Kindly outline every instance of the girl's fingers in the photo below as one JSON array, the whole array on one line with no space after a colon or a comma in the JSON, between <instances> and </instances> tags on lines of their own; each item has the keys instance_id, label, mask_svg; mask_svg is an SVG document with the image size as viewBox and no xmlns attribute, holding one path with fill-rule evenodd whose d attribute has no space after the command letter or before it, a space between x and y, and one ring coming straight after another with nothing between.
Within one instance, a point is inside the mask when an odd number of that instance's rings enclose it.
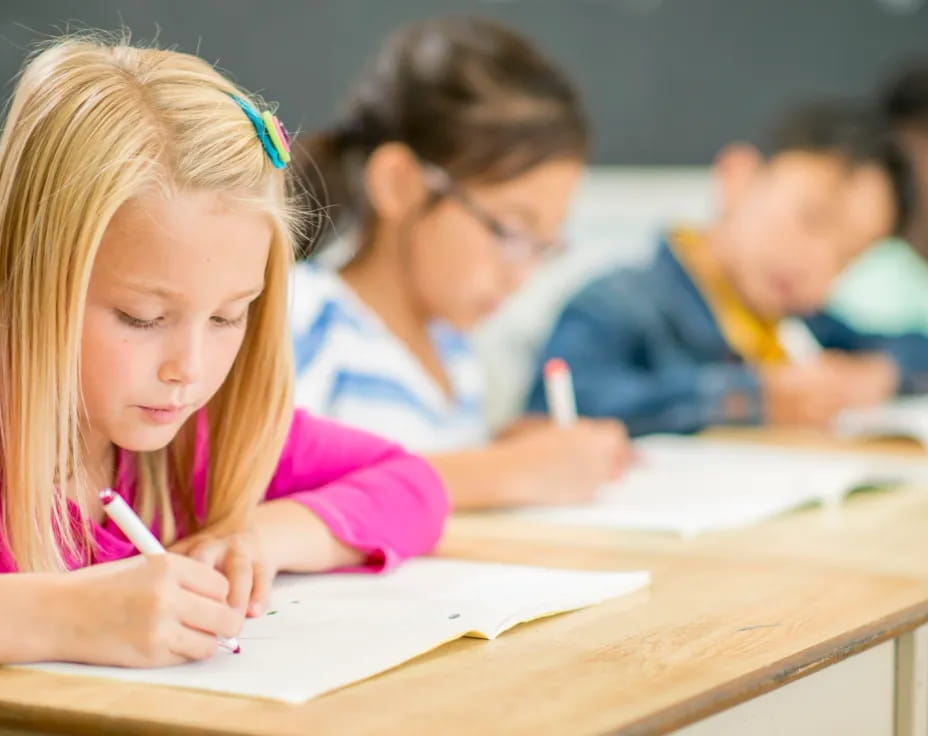
<instances>
[{"instance_id":1,"label":"girl's fingers","mask_svg":"<svg viewBox=\"0 0 928 736\"><path fill-rule=\"evenodd\" d=\"M253 566L253 582L248 610L248 616L258 616L263 614L266 610L269 603L271 588L274 576L274 572L267 563L259 562L255 562Z\"/></svg>"},{"instance_id":2,"label":"girl's fingers","mask_svg":"<svg viewBox=\"0 0 928 736\"><path fill-rule=\"evenodd\" d=\"M242 612L237 611L225 604L196 594L189 591L182 591L178 604L177 613L179 621L186 628L196 630L215 639L218 636L229 638L237 636L241 630L244 617Z\"/></svg>"},{"instance_id":3,"label":"girl's fingers","mask_svg":"<svg viewBox=\"0 0 928 736\"><path fill-rule=\"evenodd\" d=\"M183 625L178 625L177 630L174 634L170 649L171 654L176 658L176 663L208 659L216 654L218 647L217 637Z\"/></svg>"},{"instance_id":4,"label":"girl's fingers","mask_svg":"<svg viewBox=\"0 0 928 736\"><path fill-rule=\"evenodd\" d=\"M181 587L195 594L209 598L215 601L225 602L229 594L229 583L225 576L211 566L198 560L188 557L171 555L173 565L177 574Z\"/></svg>"},{"instance_id":5,"label":"girl's fingers","mask_svg":"<svg viewBox=\"0 0 928 736\"><path fill-rule=\"evenodd\" d=\"M236 610L244 613L253 595L255 567L251 556L241 547L236 544L227 549L225 557L220 565L220 569L228 579L230 588L228 598L228 604Z\"/></svg>"}]
</instances>

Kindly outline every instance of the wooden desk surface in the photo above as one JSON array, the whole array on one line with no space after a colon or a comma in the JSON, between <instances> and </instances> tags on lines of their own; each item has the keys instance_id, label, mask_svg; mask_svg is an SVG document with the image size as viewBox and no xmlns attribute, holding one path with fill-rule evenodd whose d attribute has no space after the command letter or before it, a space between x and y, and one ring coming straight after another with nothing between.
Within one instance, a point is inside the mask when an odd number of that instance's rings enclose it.
<instances>
[{"instance_id":1,"label":"wooden desk surface","mask_svg":"<svg viewBox=\"0 0 928 736\"><path fill-rule=\"evenodd\" d=\"M916 627L928 619L928 583L907 578L838 570L828 567L715 557L709 551L692 557L678 553L500 539L490 542L453 529L444 546L445 554L511 562L532 562L591 569L648 568L654 573L653 588L600 606L518 627L495 641L462 640L440 648L393 671L297 706L163 688L71 678L18 670L0 670L0 724L73 733L162 734L168 727L182 733L291 734L477 733L497 730L504 723L506 733L663 733L743 701Z\"/></svg>"}]
</instances>

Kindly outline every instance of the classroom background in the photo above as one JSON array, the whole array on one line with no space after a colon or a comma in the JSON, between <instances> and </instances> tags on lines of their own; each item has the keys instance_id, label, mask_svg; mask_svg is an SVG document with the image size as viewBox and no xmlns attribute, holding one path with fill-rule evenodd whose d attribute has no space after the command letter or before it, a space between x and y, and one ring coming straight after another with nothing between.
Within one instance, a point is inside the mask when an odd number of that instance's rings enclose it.
<instances>
[{"instance_id":1,"label":"classroom background","mask_svg":"<svg viewBox=\"0 0 928 736\"><path fill-rule=\"evenodd\" d=\"M439 557L402 568L411 578L385 576L381 588L356 575L343 603L334 587L282 588L287 607L308 601L304 630L293 628L283 604L258 621L255 639L272 639L278 625L318 658L349 667L309 666L306 681L258 662L244 678L233 664L203 687L199 669L161 670L143 680L199 690L89 685L79 677L43 680L68 664L42 672L3 670L0 685L0 733L11 720L50 732L163 733L170 724L185 724L187 732L274 733L489 732L664 733L684 726L683 736L766 733L928 736L928 502L922 488L860 494L843 507L837 502L851 481L910 475L924 487L928 472L923 450L878 443L873 458L799 435L792 446L770 434L770 446L726 445L724 435L710 436L687 461L687 440L659 440L647 449L657 481L638 483L638 498L655 499L673 534L657 533L647 513L625 526L544 526L544 509L514 516L454 518ZM78 28L128 29L134 38L199 54L280 106L280 116L292 130L320 129L339 119L339 103L384 35L417 19L453 12L493 16L523 32L565 67L580 87L591 115L594 141L591 165L567 225L569 250L537 273L476 335L488 377L490 422L502 427L520 408L537 348L564 301L579 284L612 265L647 259L666 223L706 219L714 206L710 166L718 149L732 140L755 138L777 112L794 100L845 95L867 98L903 62L928 55L928 0L250 0L0 0L0 74L8 98L25 54L44 39ZM402 644L415 654L467 631L492 631L576 604L549 593L567 590L561 570L542 570L522 588L506 569L466 573L490 580L482 611L454 571L461 560L595 570L633 597L521 627L497 642L458 641L349 688L341 685L361 678L341 649L346 640L324 628L353 610L363 624L345 626L358 651L377 655L396 629L408 634ZM396 602L411 590L436 590L403 611ZM727 516L706 503L700 519L699 498L723 498L732 508ZM283 585L329 586L331 577L315 576ZM248 651L293 651L246 641ZM538 610L524 604L529 588L543 601ZM781 515L812 500L824 508ZM233 700L228 694L253 695L258 679L260 700ZM134 670L109 675L131 680ZM760 504L741 491L751 486Z\"/></svg>"},{"instance_id":2,"label":"classroom background","mask_svg":"<svg viewBox=\"0 0 928 736\"><path fill-rule=\"evenodd\" d=\"M738 136L751 135L790 99L811 94L864 94L900 61L925 52L928 12L924 0L531 0L277 0L268 4L247 0L61 0L5 0L0 5L0 75L8 86L30 44L66 28L127 26L139 40L157 36L160 43L195 52L233 72L240 83L278 101L289 126L310 129L332 122L338 103L372 51L389 31L417 19L445 13L479 13L500 19L530 36L575 78L591 111L595 132L594 164L626 166L701 166L709 163L720 145Z\"/></svg>"},{"instance_id":3,"label":"classroom background","mask_svg":"<svg viewBox=\"0 0 928 736\"><path fill-rule=\"evenodd\" d=\"M280 103L281 116L292 129L313 130L335 122L341 100L384 35L416 19L447 13L477 13L500 19L527 34L569 71L583 94L593 124L594 144L591 170L577 198L568 227L569 253L543 269L478 332L477 345L490 377L489 415L492 425L504 426L521 407L534 353L564 300L578 285L613 263L632 263L647 258L655 244L655 230L669 221L696 221L708 214L712 199L709 165L722 144L758 135L776 112L791 102L818 96L867 96L903 62L928 54L928 10L925 0L483 0L277 0L268 4L249 0L86 0L78 4L64 0L5 0L0 6L0 72L8 97L16 71L32 45L61 31L83 28L129 29L135 38L195 52L228 71L244 86Z\"/></svg>"}]
</instances>

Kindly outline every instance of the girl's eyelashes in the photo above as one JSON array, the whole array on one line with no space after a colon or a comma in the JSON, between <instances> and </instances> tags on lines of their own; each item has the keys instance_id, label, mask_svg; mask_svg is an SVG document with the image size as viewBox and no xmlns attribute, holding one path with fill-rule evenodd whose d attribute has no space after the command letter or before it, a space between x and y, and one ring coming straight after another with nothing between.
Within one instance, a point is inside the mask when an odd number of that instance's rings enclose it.
<instances>
[{"instance_id":1,"label":"girl's eyelashes","mask_svg":"<svg viewBox=\"0 0 928 736\"><path fill-rule=\"evenodd\" d=\"M151 329L156 327L163 322L164 317L159 317L149 320L138 318L118 309L115 312L119 320L123 323L135 329ZM247 320L248 312L247 310L235 318L229 318L218 315L214 315L210 319L214 326L235 328L243 326Z\"/></svg>"},{"instance_id":2,"label":"girl's eyelashes","mask_svg":"<svg viewBox=\"0 0 928 736\"><path fill-rule=\"evenodd\" d=\"M211 318L212 322L218 326L225 327L230 327L234 328L243 326L247 318L248 312L247 310L237 317L233 318L226 318L219 316L214 316Z\"/></svg>"},{"instance_id":3,"label":"girl's eyelashes","mask_svg":"<svg viewBox=\"0 0 928 736\"><path fill-rule=\"evenodd\" d=\"M115 312L119 320L128 326L139 329L150 329L155 327L162 321L162 316L151 320L146 320L135 317L127 313L117 309Z\"/></svg>"}]
</instances>

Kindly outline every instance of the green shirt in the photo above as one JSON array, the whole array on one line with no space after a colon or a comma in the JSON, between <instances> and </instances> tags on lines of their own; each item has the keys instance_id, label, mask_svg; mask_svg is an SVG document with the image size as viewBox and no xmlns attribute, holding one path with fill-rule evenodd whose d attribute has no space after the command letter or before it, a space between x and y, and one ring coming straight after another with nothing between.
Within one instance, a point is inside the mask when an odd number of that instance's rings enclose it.
<instances>
[{"instance_id":1,"label":"green shirt","mask_svg":"<svg viewBox=\"0 0 928 736\"><path fill-rule=\"evenodd\" d=\"M832 295L829 311L859 331L889 335L915 331L928 333L928 265L904 240L892 239L878 244L867 251L850 266L840 280Z\"/></svg>"}]
</instances>

